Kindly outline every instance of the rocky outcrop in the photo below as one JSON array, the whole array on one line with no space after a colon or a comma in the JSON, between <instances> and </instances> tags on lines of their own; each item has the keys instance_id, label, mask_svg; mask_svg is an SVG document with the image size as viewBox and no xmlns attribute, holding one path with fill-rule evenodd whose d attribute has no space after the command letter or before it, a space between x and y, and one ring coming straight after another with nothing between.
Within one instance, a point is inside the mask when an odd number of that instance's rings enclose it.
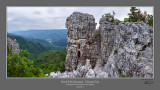
<instances>
[{"instance_id":1,"label":"rocky outcrop","mask_svg":"<svg viewBox=\"0 0 160 90\"><path fill-rule=\"evenodd\" d=\"M102 17L99 22L100 26L99 27L100 37L101 35L100 41L101 39L100 44L101 45L100 52L99 52L101 56L100 60L101 59L100 65L102 65L106 63L109 57L112 52L113 48L114 50L115 42L116 33L115 31L117 30L118 26L115 21L113 22L112 23L110 18L109 20L111 21L107 21L105 16L102 16Z\"/></svg>"},{"instance_id":2,"label":"rocky outcrop","mask_svg":"<svg viewBox=\"0 0 160 90\"><path fill-rule=\"evenodd\" d=\"M96 31L96 25L95 20L93 16L94 15L80 13L78 12L74 12L74 13L70 15L67 19L66 23L66 27L68 30L68 41L67 50L66 65L66 69L67 71L71 71L76 69L78 65L84 65L86 63L86 59L92 58L90 62L92 67L92 69L95 65L95 63L98 58L97 45L95 41L93 41L94 35L95 29Z\"/></svg>"},{"instance_id":3,"label":"rocky outcrop","mask_svg":"<svg viewBox=\"0 0 160 90\"><path fill-rule=\"evenodd\" d=\"M69 72L70 71L65 71L64 73L58 72L54 73L56 72L52 72L48 75L47 73L46 76L46 77L50 77L63 78L75 78L88 77L88 78L91 77L95 77L95 74L93 70L92 69L91 64L90 66L90 62L91 61L87 60L85 65L80 66L82 65L78 65L76 70L73 70Z\"/></svg>"},{"instance_id":4,"label":"rocky outcrop","mask_svg":"<svg viewBox=\"0 0 160 90\"><path fill-rule=\"evenodd\" d=\"M98 30L96 30L96 24L93 15L76 12L72 13L67 19L66 23L66 27L68 30L68 44L67 48L66 65L66 72L62 73L58 72L56 73L52 73L49 75L45 75L48 77L78 77L95 78L93 77L102 78L108 78L129 77L141 77L152 78L153 76L153 28L147 24L143 23L133 22L123 22L117 25L115 21L111 20L112 19L106 20L106 16L102 16L102 17L99 22L100 25Z\"/></svg>"},{"instance_id":5,"label":"rocky outcrop","mask_svg":"<svg viewBox=\"0 0 160 90\"><path fill-rule=\"evenodd\" d=\"M153 28L148 25L144 23L140 23L134 22L136 23L130 22L124 22L126 23L121 23L119 24L117 29L115 30L116 36L114 40L114 47L107 61L107 63L104 68L104 71L108 73L109 77L125 77L123 76L130 77L153 77Z\"/></svg>"},{"instance_id":6,"label":"rocky outcrop","mask_svg":"<svg viewBox=\"0 0 160 90\"><path fill-rule=\"evenodd\" d=\"M78 65L76 70L68 71L66 71L62 73L59 71L55 73L56 72L51 72L50 74L46 74L45 77L54 78L107 78L108 76L108 74L106 72L102 71L94 71L91 66L90 61L91 60L86 60L86 64L81 66L82 65Z\"/></svg>"},{"instance_id":7,"label":"rocky outcrop","mask_svg":"<svg viewBox=\"0 0 160 90\"><path fill-rule=\"evenodd\" d=\"M8 37L7 40L7 50L8 52L10 48L12 54L18 53L19 54L20 54L20 50L19 45L20 44L16 43L16 39L13 40Z\"/></svg>"}]
</instances>

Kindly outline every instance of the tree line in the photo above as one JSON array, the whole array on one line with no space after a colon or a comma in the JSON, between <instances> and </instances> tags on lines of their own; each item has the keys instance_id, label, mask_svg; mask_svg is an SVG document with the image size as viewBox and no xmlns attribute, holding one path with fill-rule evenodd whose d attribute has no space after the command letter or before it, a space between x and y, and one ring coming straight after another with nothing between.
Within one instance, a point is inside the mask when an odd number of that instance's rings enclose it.
<instances>
[{"instance_id":1,"label":"tree line","mask_svg":"<svg viewBox=\"0 0 160 90\"><path fill-rule=\"evenodd\" d=\"M149 24L151 26L153 26L153 15L146 14L148 13L146 11L142 12L141 10L136 8L137 7L131 7L130 9L130 13L128 13L129 18L128 16L128 18L124 18L124 20L122 21L118 20L120 19L115 19L114 16L115 16L115 12L113 10L113 14L108 13L104 15L106 16L106 19L108 21L112 21L110 22L116 21L117 25L118 24L121 22L137 22Z\"/></svg>"}]
</instances>

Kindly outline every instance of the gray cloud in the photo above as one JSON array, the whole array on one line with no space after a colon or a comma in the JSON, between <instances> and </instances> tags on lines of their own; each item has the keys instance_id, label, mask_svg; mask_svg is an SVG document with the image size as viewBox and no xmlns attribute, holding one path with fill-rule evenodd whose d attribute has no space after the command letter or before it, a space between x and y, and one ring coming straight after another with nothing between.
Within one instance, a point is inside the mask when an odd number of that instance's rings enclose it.
<instances>
[{"instance_id":1,"label":"gray cloud","mask_svg":"<svg viewBox=\"0 0 160 90\"><path fill-rule=\"evenodd\" d=\"M113 11L116 13L115 18L122 20L127 17L128 17L127 15L129 12L130 7L7 7L7 30L10 31L22 30L37 29L64 29L65 27L65 22L67 17L75 11L92 14L95 17L96 23L99 23L99 19L106 13L112 13ZM148 13L153 15L153 8L151 7L137 7L140 8L143 12L144 10Z\"/></svg>"}]
</instances>

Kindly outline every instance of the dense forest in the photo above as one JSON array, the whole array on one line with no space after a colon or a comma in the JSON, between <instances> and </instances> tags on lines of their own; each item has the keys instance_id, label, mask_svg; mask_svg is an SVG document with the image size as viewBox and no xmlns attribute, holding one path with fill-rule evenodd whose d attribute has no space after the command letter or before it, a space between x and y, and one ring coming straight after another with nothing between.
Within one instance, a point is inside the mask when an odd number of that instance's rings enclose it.
<instances>
[{"instance_id":1,"label":"dense forest","mask_svg":"<svg viewBox=\"0 0 160 90\"><path fill-rule=\"evenodd\" d=\"M10 77L44 77L45 75L46 74L55 71L53 72L59 71L63 72L65 71L65 67L66 49L65 42L63 43L64 40L60 41L59 45L53 45L49 43L48 42L41 39L29 39L21 36L15 35L8 33L7 36L13 40L15 39L18 44L19 44L20 48L20 55L16 54L18 53L12 54L11 49L11 47L7 52L7 76Z\"/></svg>"},{"instance_id":2,"label":"dense forest","mask_svg":"<svg viewBox=\"0 0 160 90\"><path fill-rule=\"evenodd\" d=\"M8 50L7 55L7 76L10 77L44 77L46 73L49 73L55 71L53 72L59 71L64 72L65 70L65 63L66 51L52 51L54 50L47 52L46 52L42 54L40 54L40 56L34 60L29 59L28 57L29 53L28 54L27 50L21 50L20 55L16 54L18 53L12 54L10 50Z\"/></svg>"},{"instance_id":3,"label":"dense forest","mask_svg":"<svg viewBox=\"0 0 160 90\"><path fill-rule=\"evenodd\" d=\"M67 52L66 53L67 39L67 31L62 31L58 32L58 30L53 32L52 30L52 32L48 30L44 33L44 31L30 30L32 31L24 32L19 32L12 34L14 33L7 33L7 37L11 38L12 39L16 39L16 42L19 44L20 48L20 54L15 53L14 55L11 51L11 47L7 52L7 76L10 77L44 77L46 73L47 74L51 72L55 72L59 71L64 72L65 70L65 60ZM146 23L150 25L151 26L153 26L153 15L150 15L145 12L144 13L135 7L131 7L130 12L128 15L129 17L126 18L122 21L119 20L114 18L115 13L111 14L109 13L105 14L106 16L106 20L109 20L110 16L112 19L112 21L116 21L117 25L118 24L121 22L135 22ZM37 31L40 34L36 34Z\"/></svg>"}]
</instances>

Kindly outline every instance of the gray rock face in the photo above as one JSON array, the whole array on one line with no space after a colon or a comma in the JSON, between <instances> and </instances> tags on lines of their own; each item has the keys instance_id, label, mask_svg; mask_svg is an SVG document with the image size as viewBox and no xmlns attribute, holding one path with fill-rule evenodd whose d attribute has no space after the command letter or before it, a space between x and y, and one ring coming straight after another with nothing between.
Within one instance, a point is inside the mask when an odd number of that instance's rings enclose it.
<instances>
[{"instance_id":1,"label":"gray rock face","mask_svg":"<svg viewBox=\"0 0 160 90\"><path fill-rule=\"evenodd\" d=\"M89 70L86 74L86 78L95 78L95 74L94 70L90 69Z\"/></svg>"},{"instance_id":2,"label":"gray rock face","mask_svg":"<svg viewBox=\"0 0 160 90\"><path fill-rule=\"evenodd\" d=\"M7 50L11 49L12 54L18 53L19 54L20 54L20 50L19 45L20 44L16 43L16 39L13 40L9 38L7 38Z\"/></svg>"},{"instance_id":3,"label":"gray rock face","mask_svg":"<svg viewBox=\"0 0 160 90\"><path fill-rule=\"evenodd\" d=\"M101 18L99 24L100 22L99 33L100 31L101 40L100 38L101 42L100 44L101 44L100 52L98 52L102 54L100 54L101 56L101 61L102 59L101 63L102 65L105 61L106 63L115 45L115 42L116 32L115 32L118 27L116 24L117 23L111 22L109 22L107 21L105 16L101 16L103 17Z\"/></svg>"},{"instance_id":4,"label":"gray rock face","mask_svg":"<svg viewBox=\"0 0 160 90\"><path fill-rule=\"evenodd\" d=\"M144 77L148 78L149 77L153 77L153 29L149 25L142 23L144 24L138 23L131 23L125 22L127 23L121 23L119 24L117 29L115 30L116 36L114 40L114 48L111 53L111 54L108 59L107 63L104 70L108 73L110 77L118 77L116 76L125 77Z\"/></svg>"},{"instance_id":5,"label":"gray rock face","mask_svg":"<svg viewBox=\"0 0 160 90\"><path fill-rule=\"evenodd\" d=\"M94 33L96 29L95 30L96 25L95 20L93 16L94 15L80 13L78 12L74 12L74 13L70 15L67 19L66 23L66 27L68 30L68 41L67 50L66 65L66 69L67 71L71 71L75 69L76 69L79 64L81 65L85 65L86 61L86 59L88 59L92 60L90 62L93 68L95 65L95 63L97 59L97 57L96 57L98 53L97 50L97 45L93 40L92 42L92 38L94 38ZM93 58L91 59L89 58Z\"/></svg>"},{"instance_id":6,"label":"gray rock face","mask_svg":"<svg viewBox=\"0 0 160 90\"><path fill-rule=\"evenodd\" d=\"M86 78L95 78L96 76L94 69L93 71L90 63L90 60L87 59L86 62L86 64L81 66L82 65L78 65L76 70L70 71L71 72L66 71L63 73L59 72L59 71L55 73L56 72L51 72L49 75L47 74L44 76L47 77L62 78L83 78L81 77Z\"/></svg>"},{"instance_id":7,"label":"gray rock face","mask_svg":"<svg viewBox=\"0 0 160 90\"><path fill-rule=\"evenodd\" d=\"M115 21L107 21L105 16L101 16L103 17L99 20L100 25L98 30L95 29L96 25L93 15L80 13L78 12L74 12L74 13L70 15L67 19L66 23L66 27L68 30L68 44L67 48L66 65L66 72L62 73L60 77L71 77L100 78L108 78L131 77L135 78L140 77L152 78L153 76L153 28L148 25L149 24L134 22L123 22L118 25L117 25ZM49 77L51 76L55 77L57 76L51 73Z\"/></svg>"},{"instance_id":8,"label":"gray rock face","mask_svg":"<svg viewBox=\"0 0 160 90\"><path fill-rule=\"evenodd\" d=\"M103 71L103 72L98 73L96 77L99 78L108 78L108 74L107 73Z\"/></svg>"}]
</instances>

